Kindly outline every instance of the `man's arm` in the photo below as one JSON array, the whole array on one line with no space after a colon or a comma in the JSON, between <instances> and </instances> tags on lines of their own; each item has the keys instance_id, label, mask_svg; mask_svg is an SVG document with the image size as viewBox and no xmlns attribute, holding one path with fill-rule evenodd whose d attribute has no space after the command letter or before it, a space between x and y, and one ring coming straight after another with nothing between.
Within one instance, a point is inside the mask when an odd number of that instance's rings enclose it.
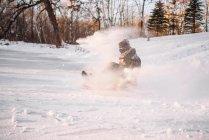
<instances>
[{"instance_id":1,"label":"man's arm","mask_svg":"<svg viewBox=\"0 0 209 140\"><path fill-rule=\"evenodd\" d=\"M136 53L136 52L135 48L131 48L122 54L121 55L119 58L120 59L130 58L131 59Z\"/></svg>"}]
</instances>

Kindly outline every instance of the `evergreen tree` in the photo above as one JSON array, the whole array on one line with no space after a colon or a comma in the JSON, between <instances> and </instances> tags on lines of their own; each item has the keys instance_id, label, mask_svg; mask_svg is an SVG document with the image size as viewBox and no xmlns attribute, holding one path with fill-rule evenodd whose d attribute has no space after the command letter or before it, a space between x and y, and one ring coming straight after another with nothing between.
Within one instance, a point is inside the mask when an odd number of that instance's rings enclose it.
<instances>
[{"instance_id":1,"label":"evergreen tree","mask_svg":"<svg viewBox=\"0 0 209 140\"><path fill-rule=\"evenodd\" d=\"M168 20L165 16L165 12L164 5L161 1L157 1L159 2L156 2L155 7L151 13L152 13L149 20L148 21L148 30L155 33L158 37L161 34L166 34L168 30L169 25L168 24Z\"/></svg>"},{"instance_id":2,"label":"evergreen tree","mask_svg":"<svg viewBox=\"0 0 209 140\"><path fill-rule=\"evenodd\" d=\"M184 25L184 32L187 33L194 33L198 32L197 30L201 25L202 23L203 25L203 17L204 13L202 8L203 6L203 2L202 4L201 0L191 0L188 6L188 7L185 12Z\"/></svg>"}]
</instances>

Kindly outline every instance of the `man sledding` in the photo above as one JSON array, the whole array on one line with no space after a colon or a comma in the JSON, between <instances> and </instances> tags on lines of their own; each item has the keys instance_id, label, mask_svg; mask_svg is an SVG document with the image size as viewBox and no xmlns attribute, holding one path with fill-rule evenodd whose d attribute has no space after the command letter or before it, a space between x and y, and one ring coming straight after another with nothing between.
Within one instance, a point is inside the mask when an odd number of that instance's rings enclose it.
<instances>
[{"instance_id":1,"label":"man sledding","mask_svg":"<svg viewBox=\"0 0 209 140\"><path fill-rule=\"evenodd\" d=\"M125 39L119 43L119 50L120 52L119 63L120 64L113 62L110 64L112 69L116 69L120 70L126 68L131 68L129 69L137 68L141 67L141 59L137 56L135 48L130 47L129 41L126 39Z\"/></svg>"},{"instance_id":2,"label":"man sledding","mask_svg":"<svg viewBox=\"0 0 209 140\"><path fill-rule=\"evenodd\" d=\"M133 75L133 73L136 74L136 73L132 71L135 71L133 70L141 67L141 59L137 56L135 48L132 48L130 45L129 41L126 39L125 39L120 42L119 43L119 49L120 53L119 62L120 63L112 62L107 66L107 68L99 77L105 74L109 73L109 75L111 75L111 81L113 81L112 79L117 79L113 82L106 82L116 88L119 86L123 86L126 85L130 83L135 83L133 79L135 79L136 75ZM82 76L85 77L94 76L94 74L88 73L86 71L82 71ZM108 77L104 79L106 79L110 78L107 76L105 77Z\"/></svg>"},{"instance_id":3,"label":"man sledding","mask_svg":"<svg viewBox=\"0 0 209 140\"><path fill-rule=\"evenodd\" d=\"M132 69L135 68L140 68L141 66L141 60L136 53L136 51L134 47L133 49L130 45L129 41L126 39L122 40L119 44L120 57L119 58L119 63L113 62L110 63L108 67L109 70L118 71L120 71L126 68ZM82 76L87 76L88 74L87 72L83 71L82 72Z\"/></svg>"}]
</instances>

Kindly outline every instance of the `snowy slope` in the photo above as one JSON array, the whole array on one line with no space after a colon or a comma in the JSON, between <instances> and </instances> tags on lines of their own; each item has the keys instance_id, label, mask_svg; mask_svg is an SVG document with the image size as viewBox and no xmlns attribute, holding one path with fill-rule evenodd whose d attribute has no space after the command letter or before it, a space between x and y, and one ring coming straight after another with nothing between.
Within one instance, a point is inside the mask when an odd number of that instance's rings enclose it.
<instances>
[{"instance_id":1,"label":"snowy slope","mask_svg":"<svg viewBox=\"0 0 209 140\"><path fill-rule=\"evenodd\" d=\"M92 51L88 53L77 46L66 46L66 48L58 49L50 48L50 45L33 44L18 42L7 42L11 45L5 45L7 41L0 41L0 140L7 140L17 139L24 140L33 140L37 139L46 140L98 140L96 139L105 140L109 139L114 140L165 139L172 139L185 140L183 139L206 140L209 138L209 42L209 33L204 33L189 35L152 38L148 43L145 38L130 39L131 46L136 48L138 53L142 60L142 67L137 76L138 85L128 89L119 90L101 89L97 88L90 90L85 89L83 85L83 80L80 74L80 70L91 68L95 66L94 70L100 70L99 67L107 61L112 60L117 61L118 51L116 45L122 38L131 36L124 36L119 32L107 31L109 32L98 33L91 37L80 41L82 47Z\"/></svg>"}]
</instances>

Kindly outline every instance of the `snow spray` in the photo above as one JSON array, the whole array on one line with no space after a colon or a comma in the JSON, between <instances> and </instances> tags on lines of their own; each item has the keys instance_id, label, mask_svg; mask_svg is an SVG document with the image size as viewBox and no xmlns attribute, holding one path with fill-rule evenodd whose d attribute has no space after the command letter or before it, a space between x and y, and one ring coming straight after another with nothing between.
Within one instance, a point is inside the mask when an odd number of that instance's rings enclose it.
<instances>
[{"instance_id":1,"label":"snow spray","mask_svg":"<svg viewBox=\"0 0 209 140\"><path fill-rule=\"evenodd\" d=\"M91 36L84 39L79 39L78 41L81 46L82 47L88 50L92 53L92 57L93 56L95 55L96 59L92 64L88 66L87 71L91 71L93 74L91 83L97 87L98 89L105 88L113 88L118 81L119 80L117 76L117 74L113 73L107 71L107 67L110 62L114 62L118 63L119 61L119 48L118 43L124 39L130 39L135 38L139 36L139 30L138 30L134 28L119 28L114 27L116 28L111 28L107 30L95 32L94 35ZM129 75L129 80L131 74L127 74ZM106 85L105 87L103 86Z\"/></svg>"}]
</instances>

